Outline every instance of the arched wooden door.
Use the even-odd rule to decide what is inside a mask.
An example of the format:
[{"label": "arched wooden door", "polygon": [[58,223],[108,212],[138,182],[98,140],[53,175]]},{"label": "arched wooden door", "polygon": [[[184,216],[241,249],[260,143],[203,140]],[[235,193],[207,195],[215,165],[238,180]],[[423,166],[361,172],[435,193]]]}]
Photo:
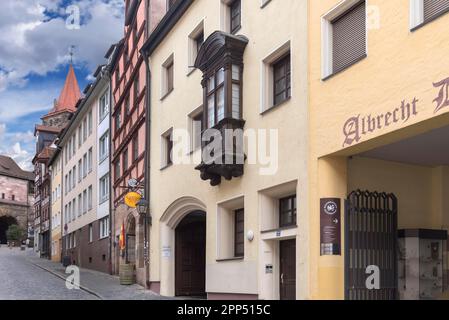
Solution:
[{"label": "arched wooden door", "polygon": [[175,236],[175,296],[205,296],[206,244],[206,214],[203,212],[193,212],[183,219],[176,229]]}]

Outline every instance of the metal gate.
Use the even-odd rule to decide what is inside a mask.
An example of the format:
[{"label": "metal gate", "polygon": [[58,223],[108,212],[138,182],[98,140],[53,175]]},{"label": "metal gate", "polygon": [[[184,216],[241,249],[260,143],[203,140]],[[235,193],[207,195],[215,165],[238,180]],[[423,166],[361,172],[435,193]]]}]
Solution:
[{"label": "metal gate", "polygon": [[[357,190],[351,193],[346,201],[345,220],[345,297],[348,300],[392,300],[397,299],[397,200],[394,194],[390,194]],[[367,279],[372,272],[367,273],[368,266],[377,266],[380,270],[380,289],[368,289],[366,283]]]}]

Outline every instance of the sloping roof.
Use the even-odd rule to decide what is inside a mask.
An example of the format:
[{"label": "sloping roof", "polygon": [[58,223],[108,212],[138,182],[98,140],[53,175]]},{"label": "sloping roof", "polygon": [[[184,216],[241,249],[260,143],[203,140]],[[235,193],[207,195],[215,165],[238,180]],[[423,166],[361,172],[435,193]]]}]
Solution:
[{"label": "sloping roof", "polygon": [[22,170],[12,158],[7,156],[0,155],[0,175],[4,175],[7,176],[21,179],[25,180],[34,181],[34,173],[32,172]]},{"label": "sloping roof", "polygon": [[68,73],[66,77],[65,83],[58,100],[55,102],[55,106],[45,117],[61,112],[66,111],[72,112],[76,111],[76,105],[78,101],[81,97],[81,93],[76,76],[74,70],[72,63],[69,67]]},{"label": "sloping roof", "polygon": [[42,125],[36,125],[35,128],[35,133],[36,131],[47,132],[54,133],[58,133],[64,128],[53,127]]}]

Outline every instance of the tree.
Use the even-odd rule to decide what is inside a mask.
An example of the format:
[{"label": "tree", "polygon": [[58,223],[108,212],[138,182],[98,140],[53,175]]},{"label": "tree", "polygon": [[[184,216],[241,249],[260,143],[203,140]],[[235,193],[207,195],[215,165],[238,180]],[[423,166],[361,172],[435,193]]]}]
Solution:
[{"label": "tree", "polygon": [[24,240],[25,231],[20,226],[16,225],[11,225],[6,232],[7,238],[10,241],[20,241]]}]

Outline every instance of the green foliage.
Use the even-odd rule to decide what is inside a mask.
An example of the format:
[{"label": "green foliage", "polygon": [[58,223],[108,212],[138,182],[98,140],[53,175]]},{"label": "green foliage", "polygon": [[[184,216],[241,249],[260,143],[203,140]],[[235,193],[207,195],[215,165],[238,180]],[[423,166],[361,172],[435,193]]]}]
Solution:
[{"label": "green foliage", "polygon": [[19,226],[17,225],[11,225],[6,232],[7,238],[10,241],[20,241],[24,240],[25,234],[25,230]]}]

